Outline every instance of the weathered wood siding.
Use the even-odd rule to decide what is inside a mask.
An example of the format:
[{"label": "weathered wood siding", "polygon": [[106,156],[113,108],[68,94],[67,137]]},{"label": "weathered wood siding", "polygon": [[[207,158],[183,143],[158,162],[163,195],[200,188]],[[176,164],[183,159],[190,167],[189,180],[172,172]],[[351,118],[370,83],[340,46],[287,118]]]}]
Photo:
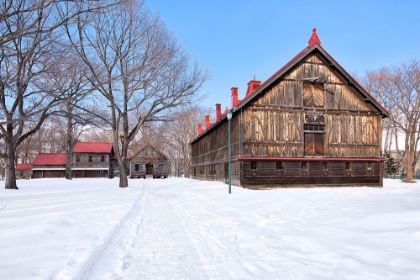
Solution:
[{"label": "weathered wood siding", "polygon": [[[305,156],[305,135],[304,124],[318,124],[323,126],[324,144],[322,155],[328,157],[381,157],[381,139],[382,127],[381,116],[352,89],[351,85],[347,84],[323,63],[316,55],[312,55],[283,79],[271,87],[250,105],[245,107],[242,114],[243,132],[243,155],[250,156],[274,156],[297,157]],[[315,83],[309,82],[313,77],[320,77]]]},{"label": "weathered wood siding", "polygon": [[[223,119],[219,125],[204,137],[196,141],[192,146],[192,173],[194,178],[205,180],[212,180],[227,181],[228,143],[228,123],[226,119]],[[231,166],[232,170],[232,181],[239,185],[240,173],[240,167],[239,162],[234,162],[234,159],[240,155],[240,149],[242,148],[240,144],[240,115],[235,115],[231,121],[231,156],[233,161]]]}]

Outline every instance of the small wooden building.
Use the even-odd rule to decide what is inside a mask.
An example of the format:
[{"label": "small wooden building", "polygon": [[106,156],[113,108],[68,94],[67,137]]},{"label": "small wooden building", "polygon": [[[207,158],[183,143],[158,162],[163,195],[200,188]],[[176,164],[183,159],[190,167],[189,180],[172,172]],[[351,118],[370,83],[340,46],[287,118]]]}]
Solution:
[{"label": "small wooden building", "polygon": [[[382,161],[381,153],[382,133],[382,118],[387,117],[387,112],[370,94],[325,51],[314,29],[308,46],[289,62],[263,83],[254,79],[248,83],[248,87],[243,101],[238,99],[238,88],[231,88],[232,96],[231,142],[232,184],[253,188],[288,186],[344,185],[359,186],[382,186]],[[207,115],[204,130],[199,123],[199,135],[191,142],[192,150],[192,170],[193,178],[204,180],[215,180],[226,181],[228,177],[228,122],[226,116],[227,110],[222,114],[220,104],[216,104],[216,122],[211,124]]]},{"label": "small wooden building", "polygon": [[15,168],[15,173],[16,179],[31,179],[32,175],[32,171],[33,165],[31,164],[18,164]]},{"label": "small wooden building", "polygon": [[102,177],[104,178],[113,177],[112,171],[113,169],[111,165],[111,157],[114,156],[113,145],[109,142],[78,142],[75,146],[73,150],[72,167],[72,178],[97,178]]},{"label": "small wooden building", "polygon": [[152,146],[153,145],[148,144],[141,149],[137,152],[129,159],[130,165],[130,178],[148,178],[146,177],[155,178],[167,178],[169,174],[169,170],[168,158],[162,153]]},{"label": "small wooden building", "polygon": [[65,177],[66,154],[62,153],[39,153],[32,163],[33,167],[32,168],[32,174],[33,172],[32,178],[61,178]]}]

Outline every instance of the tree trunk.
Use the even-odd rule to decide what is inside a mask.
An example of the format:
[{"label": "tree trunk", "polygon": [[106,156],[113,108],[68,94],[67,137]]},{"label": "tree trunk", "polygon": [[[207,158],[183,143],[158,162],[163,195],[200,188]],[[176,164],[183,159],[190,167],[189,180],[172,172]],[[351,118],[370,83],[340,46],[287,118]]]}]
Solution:
[{"label": "tree trunk", "polygon": [[406,155],[406,164],[407,176],[404,182],[415,182],[415,164],[413,164],[413,160],[414,156],[412,151],[408,151]]},{"label": "tree trunk", "polygon": [[128,187],[127,170],[126,171],[127,160],[125,155],[125,157],[123,156],[119,162],[118,160],[119,165],[120,173],[119,187],[123,188]]},{"label": "tree trunk", "polygon": [[13,134],[8,129],[7,134],[8,134],[6,138],[5,144],[7,159],[6,157],[5,174],[5,189],[18,189],[16,182],[15,165],[15,150],[13,146],[12,138],[13,138],[10,134]]},{"label": "tree trunk", "polygon": [[73,145],[72,120],[71,115],[71,111],[68,107],[67,114],[67,138],[66,142],[67,146],[66,153],[66,179],[71,180],[72,178],[72,159]]}]

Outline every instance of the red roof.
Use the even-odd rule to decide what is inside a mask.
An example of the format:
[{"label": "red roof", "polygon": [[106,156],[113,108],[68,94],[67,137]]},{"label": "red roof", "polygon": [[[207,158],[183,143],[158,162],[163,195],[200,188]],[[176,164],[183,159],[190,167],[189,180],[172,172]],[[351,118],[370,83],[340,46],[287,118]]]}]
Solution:
[{"label": "red roof", "polygon": [[112,143],[106,142],[78,142],[75,146],[73,152],[78,153],[111,153],[112,147]]},{"label": "red roof", "polygon": [[31,170],[33,166],[32,164],[18,164],[15,168],[15,170],[22,170],[20,171],[27,170]]},{"label": "red roof", "polygon": [[64,153],[39,153],[32,163],[32,165],[65,165],[66,163],[66,154]]}]

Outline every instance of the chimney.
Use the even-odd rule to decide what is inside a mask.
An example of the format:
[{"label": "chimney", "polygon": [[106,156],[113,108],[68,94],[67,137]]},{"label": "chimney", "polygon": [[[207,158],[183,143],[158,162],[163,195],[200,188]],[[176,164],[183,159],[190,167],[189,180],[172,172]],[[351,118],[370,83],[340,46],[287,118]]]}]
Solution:
[{"label": "chimney", "polygon": [[231,88],[232,104],[232,108],[236,107],[239,102],[238,101],[238,89],[237,87],[233,87]]},{"label": "chimney", "polygon": [[259,88],[261,84],[261,81],[259,81],[255,80],[255,76],[253,81],[252,79],[247,85],[248,85],[248,86],[246,94],[246,98],[247,97],[252,94],[255,90]]},{"label": "chimney", "polygon": [[217,103],[216,106],[216,121],[218,121],[221,117],[221,104]]},{"label": "chimney", "polygon": [[203,132],[202,128],[202,124],[198,124],[198,135],[201,135]]},{"label": "chimney", "polygon": [[211,116],[207,115],[205,117],[206,131],[210,126],[210,117]]}]

